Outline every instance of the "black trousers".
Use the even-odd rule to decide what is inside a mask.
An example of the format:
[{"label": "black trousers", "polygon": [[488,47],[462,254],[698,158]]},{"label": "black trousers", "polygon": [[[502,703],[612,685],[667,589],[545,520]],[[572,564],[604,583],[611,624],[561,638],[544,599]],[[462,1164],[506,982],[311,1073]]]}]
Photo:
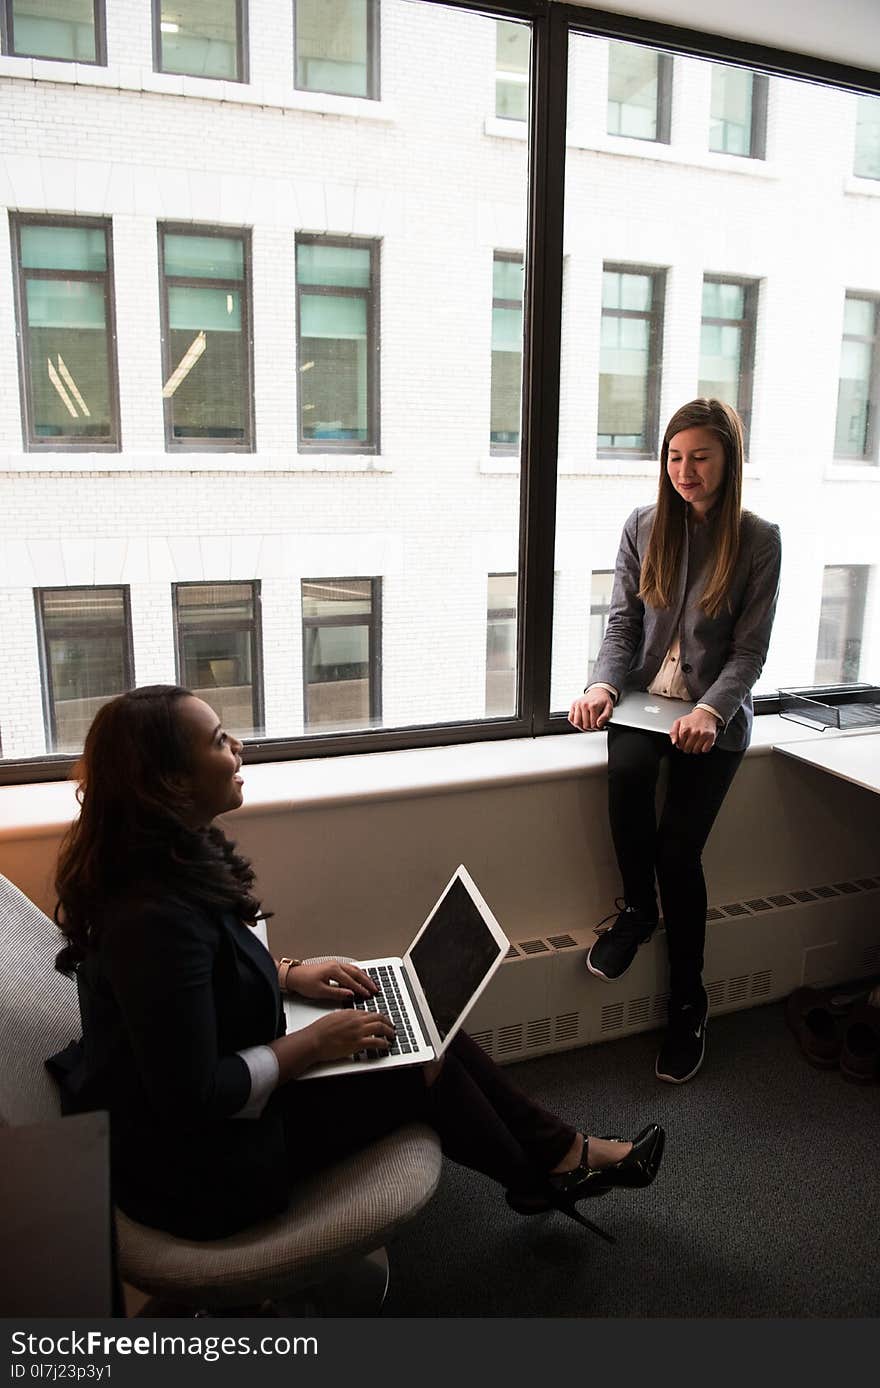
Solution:
[{"label": "black trousers", "polygon": [[422,1067],[411,1067],[375,1075],[356,1075],[289,1083],[283,1090],[286,1135],[291,1173],[297,1176],[319,1168],[410,1121],[422,1121],[435,1129],[445,1154],[458,1163],[485,1174],[506,1187],[529,1190],[559,1162],[573,1144],[577,1131],[529,1099],[468,1035],[460,1031],[446,1051],[441,1071],[431,1086],[426,1085]]},{"label": "black trousers", "polygon": [[[611,725],[608,736],[609,811],[612,835],[627,904],[657,914],[656,877],[665,924],[670,971],[670,995],[673,1005],[700,1000],[705,938],[707,898],[701,855],[718,812],[744,754],[715,748],[706,754],[681,753],[664,734]],[[656,806],[656,789],[662,760],[667,759],[670,777],[658,822]]]}]

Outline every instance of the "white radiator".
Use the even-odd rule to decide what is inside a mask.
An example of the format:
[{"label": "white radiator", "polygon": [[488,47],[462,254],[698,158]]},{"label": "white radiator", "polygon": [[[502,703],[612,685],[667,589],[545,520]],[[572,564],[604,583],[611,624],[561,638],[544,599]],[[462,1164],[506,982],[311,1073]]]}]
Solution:
[{"label": "white radiator", "polygon": [[[756,1005],[786,996],[801,984],[819,987],[880,974],[880,876],[868,876],[710,907],[703,978],[710,1000],[710,1016]],[[467,1030],[500,1063],[575,1047],[665,1025],[667,996],[666,939],[661,925],[622,979],[609,984],[588,974],[583,957],[596,936],[591,929],[513,940],[511,952],[467,1019]]]}]

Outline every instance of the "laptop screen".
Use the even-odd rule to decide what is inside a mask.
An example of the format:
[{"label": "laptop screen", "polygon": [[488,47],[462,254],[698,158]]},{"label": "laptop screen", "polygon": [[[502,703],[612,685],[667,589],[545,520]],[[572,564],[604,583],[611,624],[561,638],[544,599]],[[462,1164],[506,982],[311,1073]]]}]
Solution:
[{"label": "laptop screen", "polygon": [[439,904],[432,918],[410,951],[409,955],[441,1039],[445,1038],[479,987],[502,948],[494,937],[460,877],[456,877]]}]

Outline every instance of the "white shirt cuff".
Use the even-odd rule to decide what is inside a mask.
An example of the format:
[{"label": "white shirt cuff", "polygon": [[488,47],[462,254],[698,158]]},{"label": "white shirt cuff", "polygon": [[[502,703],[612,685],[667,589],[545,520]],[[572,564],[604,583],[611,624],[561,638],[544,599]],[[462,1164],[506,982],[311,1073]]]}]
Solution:
[{"label": "white shirt cuff", "polygon": [[254,1119],[260,1116],[271,1094],[278,1085],[279,1065],[275,1052],[267,1045],[258,1045],[236,1052],[244,1061],[249,1071],[251,1084],[251,1092],[245,1105],[233,1116],[239,1119]]},{"label": "white shirt cuff", "polygon": [[703,702],[699,702],[695,704],[695,708],[702,708],[710,712],[718,721],[722,729],[725,725],[725,721],[721,714],[712,706]]},{"label": "white shirt cuff", "polygon": [[585,693],[594,688],[602,688],[611,694],[615,702],[616,703],[619,698],[619,691],[614,687],[609,684],[602,682],[594,682],[584,691]]}]

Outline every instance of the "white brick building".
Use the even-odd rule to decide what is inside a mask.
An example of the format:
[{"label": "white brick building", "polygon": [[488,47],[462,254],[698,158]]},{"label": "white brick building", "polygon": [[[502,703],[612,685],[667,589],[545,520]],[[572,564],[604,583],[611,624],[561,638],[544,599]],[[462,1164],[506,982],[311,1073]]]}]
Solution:
[{"label": "white brick building", "polygon": [[[381,581],[381,719],[388,726],[482,717],[486,710],[487,578],[517,567],[519,479],[516,457],[490,448],[493,254],[524,251],[528,154],[523,123],[496,119],[496,24],[483,17],[404,0],[381,0],[379,100],[295,90],[291,3],[249,0],[248,83],[154,72],[149,0],[107,0],[106,67],[8,55],[0,58],[0,199],[14,215],[106,218],[111,229],[120,451],[32,451],[23,446],[13,245],[0,269],[0,368],[9,388],[0,397],[0,733],[4,758],[38,756],[48,749],[35,589],[128,587],[133,673],[138,684],[175,679],[174,584],[260,580],[262,708],[268,736],[294,736],[304,729],[302,580],[363,577]],[[575,36],[570,59],[564,311],[552,707],[562,709],[585,682],[592,573],[612,568],[622,520],[656,491],[657,461],[597,449],[603,263],[664,272],[658,421],[698,392],[703,275],[755,284],[753,392],[746,504],[783,526],[784,587],[763,689],[814,682],[825,569],[859,567],[863,587],[858,678],[880,680],[880,478],[876,434],[869,462],[834,458],[845,295],[880,298],[880,179],[853,176],[856,97],[773,78],[768,81],[763,159],[709,151],[712,65],[674,57],[668,144],[606,134],[609,43]],[[158,228],[169,223],[250,231],[254,451],[166,450]],[[306,234],[378,243],[379,452],[299,451],[296,238]]]}]

